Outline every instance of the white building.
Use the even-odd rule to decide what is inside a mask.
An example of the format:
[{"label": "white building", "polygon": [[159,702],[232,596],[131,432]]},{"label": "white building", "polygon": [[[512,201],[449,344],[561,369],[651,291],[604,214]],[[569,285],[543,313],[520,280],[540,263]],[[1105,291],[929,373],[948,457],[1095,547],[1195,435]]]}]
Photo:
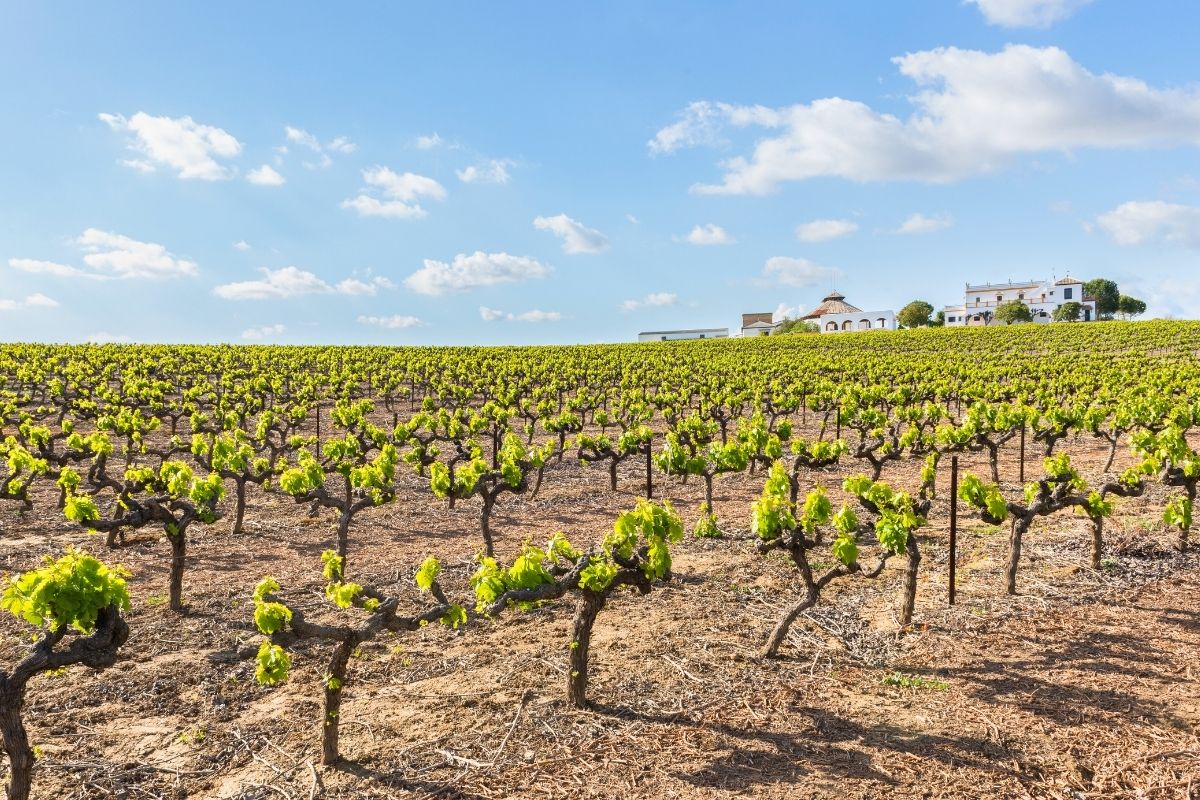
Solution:
[{"label": "white building", "polygon": [[822,333],[832,333],[873,330],[896,330],[895,314],[892,310],[864,311],[846,302],[844,295],[834,291],[825,297],[820,305],[800,319],[805,321],[816,323]]},{"label": "white building", "polygon": [[699,339],[708,339],[729,338],[729,328],[707,328],[705,329],[695,329],[642,332],[638,334],[638,342],[666,341]]},{"label": "white building", "polygon": [[774,321],[772,312],[764,312],[760,313],[742,313],[742,321],[740,334],[743,338],[748,337],[772,335],[780,325]]},{"label": "white building", "polygon": [[1091,321],[1097,319],[1096,302],[1094,298],[1085,295],[1082,282],[1069,276],[1058,280],[1013,282],[998,284],[966,285],[963,304],[944,307],[945,326],[983,326],[1000,323],[994,319],[995,309],[1001,304],[1014,301],[1025,303],[1030,309],[1035,323],[1044,324],[1051,322],[1055,311],[1066,302],[1078,302],[1082,307],[1081,321]]}]

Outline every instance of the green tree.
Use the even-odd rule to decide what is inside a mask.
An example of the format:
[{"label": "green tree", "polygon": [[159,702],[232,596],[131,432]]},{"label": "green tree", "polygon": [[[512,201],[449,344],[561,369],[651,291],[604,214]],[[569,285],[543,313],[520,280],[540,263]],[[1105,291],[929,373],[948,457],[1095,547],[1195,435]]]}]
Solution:
[{"label": "green tree", "polygon": [[775,330],[775,335],[817,333],[819,332],[819,325],[816,323],[798,319],[793,319],[789,318],[783,320]]},{"label": "green tree", "polygon": [[945,311],[937,311],[929,327],[945,327]]},{"label": "green tree", "polygon": [[933,306],[924,300],[915,300],[903,307],[897,316],[898,323],[905,328],[911,328],[922,327],[930,325],[930,319],[934,311]]},{"label": "green tree", "polygon": [[1082,318],[1083,308],[1079,302],[1074,301],[1070,301],[1058,307],[1054,312],[1052,317],[1055,322],[1077,322]]},{"label": "green tree", "polygon": [[1124,320],[1130,320],[1135,317],[1145,313],[1147,307],[1144,301],[1127,295],[1121,295],[1118,304],[1117,311]]},{"label": "green tree", "polygon": [[995,319],[1008,324],[1012,324],[1032,321],[1032,314],[1029,308],[1023,301],[1016,300],[1000,304],[995,311]]},{"label": "green tree", "polygon": [[1099,278],[1084,282],[1084,294],[1095,298],[1097,305],[1097,314],[1100,319],[1112,319],[1113,315],[1119,311],[1120,294],[1117,282],[1108,279]]}]

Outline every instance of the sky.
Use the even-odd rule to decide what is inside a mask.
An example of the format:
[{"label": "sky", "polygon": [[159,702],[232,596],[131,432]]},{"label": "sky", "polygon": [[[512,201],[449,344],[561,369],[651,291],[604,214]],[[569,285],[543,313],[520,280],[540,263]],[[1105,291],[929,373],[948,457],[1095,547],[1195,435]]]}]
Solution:
[{"label": "sky", "polygon": [[827,2],[359,3],[36,3],[0,1],[0,340],[384,344],[508,344],[630,341],[643,330],[738,326],[741,312],[799,313],[836,288],[864,310],[898,309],[915,298],[940,306],[961,301],[964,284],[1031,279],[1108,277],[1149,304],[1148,316],[1200,317],[1200,62],[1192,33],[1200,29],[1200,4],[1186,0],[840,0]]}]

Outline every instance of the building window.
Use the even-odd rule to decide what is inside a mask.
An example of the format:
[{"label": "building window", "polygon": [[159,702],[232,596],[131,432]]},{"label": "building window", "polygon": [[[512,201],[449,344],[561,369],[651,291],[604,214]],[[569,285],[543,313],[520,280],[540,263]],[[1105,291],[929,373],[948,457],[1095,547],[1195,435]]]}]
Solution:
[{"label": "building window", "polygon": [[886,318],[880,318],[876,321],[878,321],[878,327],[884,330],[887,326]]},{"label": "building window", "polygon": [[1073,296],[1073,288],[1065,288],[1063,296],[1065,300],[1071,300]]},{"label": "building window", "polygon": [[1019,300],[1024,300],[1025,296],[1024,292],[1019,292],[1018,297]]},{"label": "building window", "polygon": [[867,330],[871,328],[870,320],[864,319],[859,321],[859,330]]},{"label": "building window", "polygon": [[836,322],[831,321],[826,324],[826,331],[837,331],[837,326]]},{"label": "building window", "polygon": [[852,322],[849,320],[845,320],[842,324],[842,331],[848,331],[852,330]]},{"label": "building window", "polygon": [[669,338],[665,335],[664,334],[661,338],[662,341],[667,341],[668,339]]},{"label": "building window", "polygon": [[997,298],[997,303],[999,303],[1003,301],[1003,295],[998,293]]}]

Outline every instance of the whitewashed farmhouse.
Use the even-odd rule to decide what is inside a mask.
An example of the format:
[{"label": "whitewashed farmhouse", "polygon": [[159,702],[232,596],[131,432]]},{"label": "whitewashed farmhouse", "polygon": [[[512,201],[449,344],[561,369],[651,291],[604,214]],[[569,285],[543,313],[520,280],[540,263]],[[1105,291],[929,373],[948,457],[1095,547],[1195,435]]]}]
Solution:
[{"label": "whitewashed farmhouse", "polygon": [[1078,302],[1082,307],[1081,321],[1097,320],[1096,299],[1085,295],[1083,282],[1069,276],[1058,280],[1013,282],[997,284],[966,285],[963,304],[944,307],[945,326],[984,326],[994,324],[1003,324],[993,319],[996,307],[1006,302],[1019,301],[1029,306],[1035,323],[1044,324],[1051,322],[1055,311],[1066,302]]},{"label": "whitewashed farmhouse", "polygon": [[873,330],[896,330],[895,314],[892,310],[874,311],[864,311],[846,302],[845,296],[834,290],[823,299],[822,303],[800,319],[805,321],[817,323],[821,333],[832,333]]}]

